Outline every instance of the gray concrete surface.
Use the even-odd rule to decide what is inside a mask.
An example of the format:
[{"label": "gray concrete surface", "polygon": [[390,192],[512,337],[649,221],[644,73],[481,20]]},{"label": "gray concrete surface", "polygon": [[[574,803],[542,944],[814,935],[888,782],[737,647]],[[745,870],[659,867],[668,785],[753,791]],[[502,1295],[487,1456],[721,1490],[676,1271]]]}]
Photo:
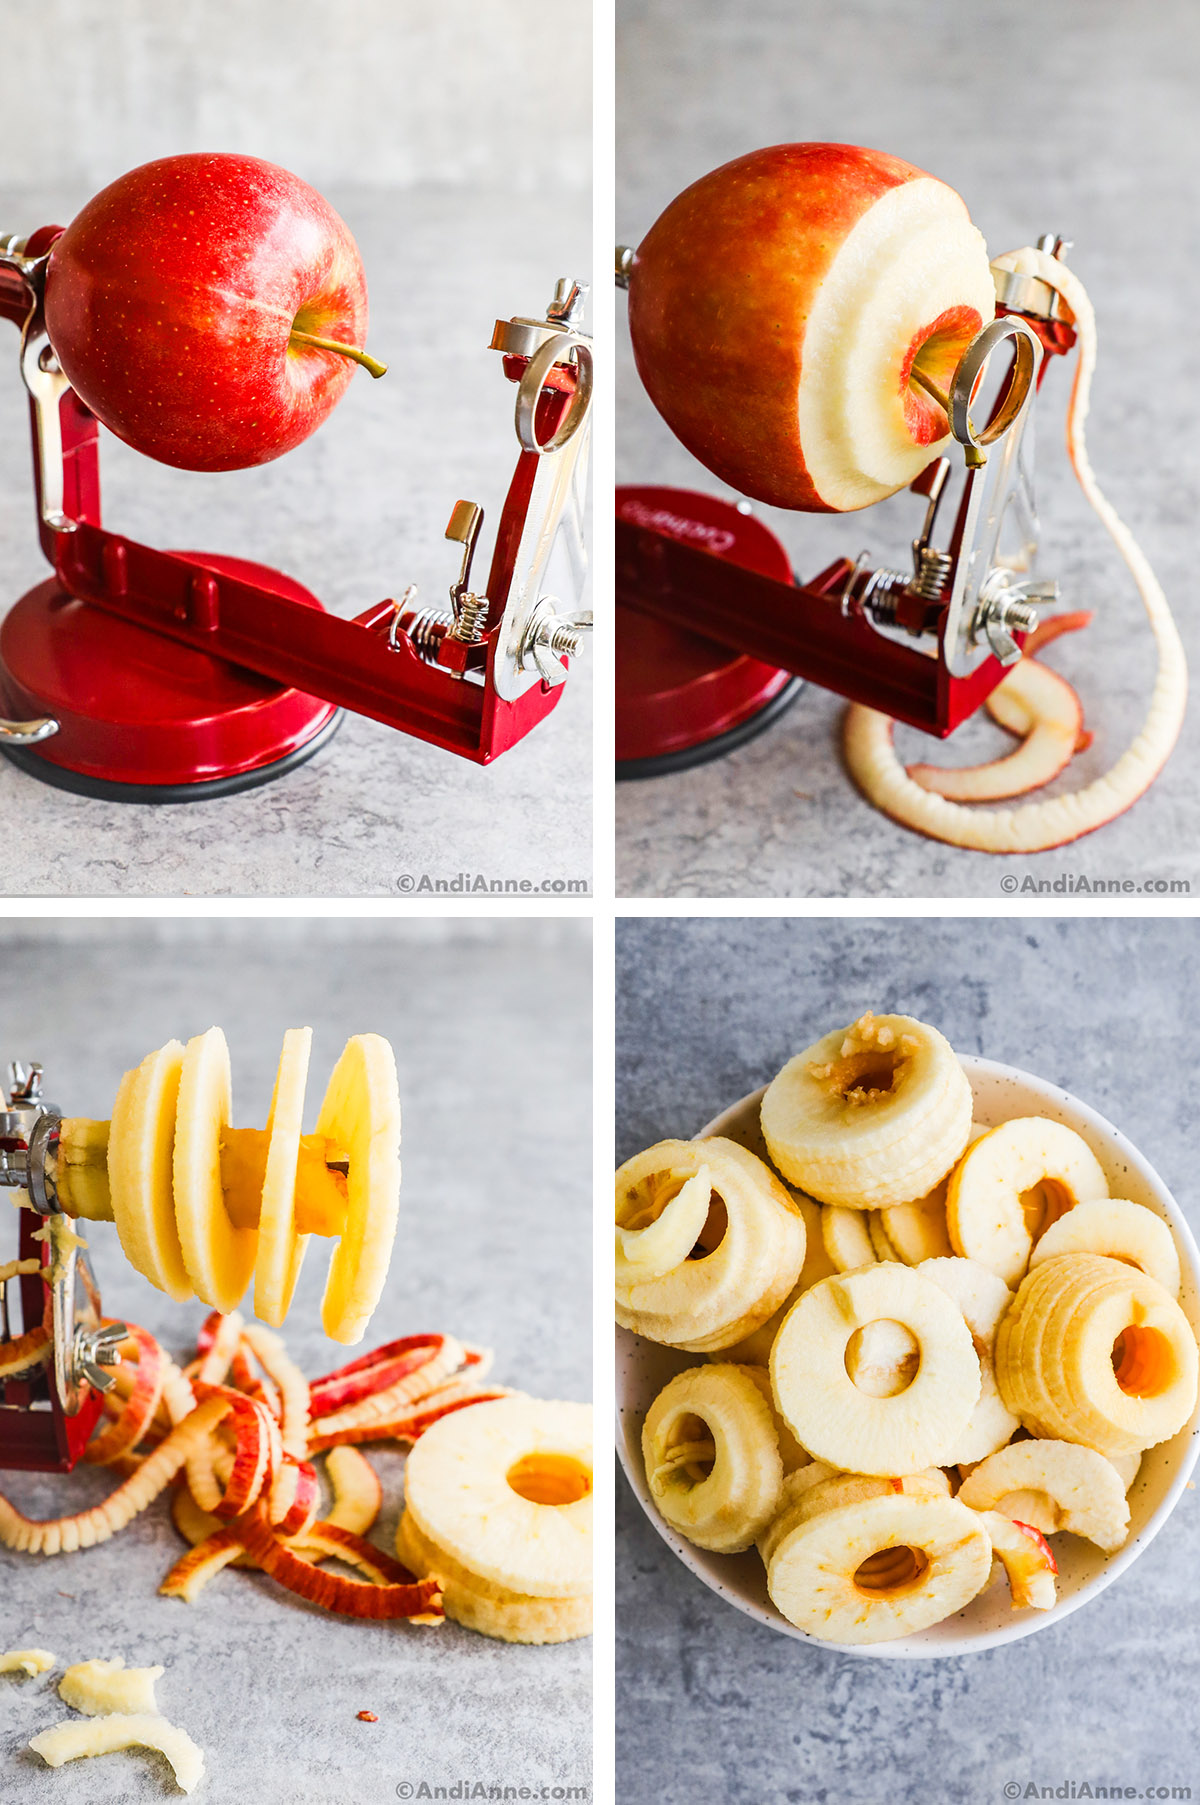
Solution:
[{"label": "gray concrete surface", "polygon": [[[417,581],[424,601],[442,604],[456,567],[441,535],[457,498],[477,499],[487,512],[481,556],[487,556],[517,453],[512,390],[488,344],[495,318],[544,308],[560,273],[590,277],[590,8],[572,4],[550,35],[531,0],[504,0],[487,8],[353,0],[332,22],[310,4],[171,8],[171,27],[147,0],[126,0],[104,13],[61,0],[38,22],[6,0],[0,6],[8,81],[23,111],[0,184],[0,221],[7,232],[70,219],[97,188],[147,158],[195,148],[244,150],[282,163],[319,187],[353,229],[371,290],[371,349],[392,367],[385,381],[357,380],[322,430],[286,458],[255,470],[212,476],[166,470],[104,435],[102,466],[106,524],[151,544],[250,556],[302,581],[336,612],[349,616]],[[552,717],[488,771],[363,718],[352,718],[310,764],[242,797],[162,809],[95,802],[49,790],[0,760],[0,798],[9,834],[1,892],[11,895],[400,895],[400,878],[591,881],[591,729],[588,657],[583,657]],[[26,404],[13,330],[0,345],[0,611],[48,573],[35,534]],[[45,79],[45,45],[53,33],[55,82]]]},{"label": "gray concrete surface", "polygon": [[[387,1288],[364,1345],[427,1328],[446,1328],[495,1348],[497,1377],[540,1396],[586,1399],[590,1394],[590,939],[584,923],[115,922],[43,924],[16,919],[0,926],[6,1005],[2,1057],[41,1057],[52,1094],[68,1111],[107,1116],[119,1074],[155,1045],[221,1023],[231,1046],[236,1121],[264,1121],[283,1028],[305,1022],[315,1028],[309,1118],[346,1035],[370,1027],[393,1040],[405,1113],[401,1228]],[[259,1576],[228,1572],[192,1607],[157,1596],[157,1586],[182,1549],[162,1499],[111,1544],[48,1562],[0,1552],[0,1647],[43,1645],[65,1662],[120,1653],[130,1664],[163,1663],[159,1703],[204,1749],[208,1771],[197,1801],[375,1805],[464,1781],[515,1787],[587,1785],[591,1750],[591,1643],[523,1650],[457,1628],[355,1624],[304,1605]],[[24,1749],[30,1735],[68,1716],[48,1679],[0,1679],[0,1798],[8,1805],[131,1805],[178,1795],[157,1756],[116,1755],[51,1772]],[[107,1309],[143,1322],[177,1358],[187,1356],[205,1311],[198,1303],[176,1306],[130,1271],[110,1227],[95,1224],[89,1235]],[[284,1335],[307,1373],[328,1372],[346,1357],[319,1329],[325,1252],[313,1244]],[[2,1489],[31,1514],[54,1515],[100,1499],[112,1483],[86,1467],[69,1478],[3,1474]],[[386,1492],[377,1539],[390,1549],[404,1466],[399,1453],[368,1449]]]},{"label": "gray concrete surface", "polygon": [[6,168],[9,180],[40,181],[48,170],[97,187],[143,160],[182,149],[234,149],[305,169],[316,184],[358,178],[392,186],[493,182],[499,169],[507,186],[529,193],[544,186],[549,141],[564,186],[586,186],[591,176],[590,92],[591,40],[589,0],[571,0],[556,12],[553,32],[537,0],[438,0],[344,0],[333,13],[318,0],[178,0],[166,10],[154,0],[112,0],[100,9],[83,0],[47,0],[35,11],[14,0],[0,0],[8,79]]},{"label": "gray concrete surface", "polygon": [[[1200,76],[1200,28],[1188,0],[1135,8],[1119,0],[1015,0],[1000,10],[933,0],[793,4],[791,0],[619,0],[617,236],[635,244],[672,197],[696,177],[744,151],[785,140],[837,140],[883,148],[939,175],[962,193],[994,254],[1027,243],[1051,228],[1076,241],[1071,259],[1096,305],[1101,345],[1088,436],[1097,476],[1155,565],[1194,661],[1198,642],[1193,573],[1200,452],[1187,424],[1197,405],[1187,347],[1200,264],[1195,235],[1179,228],[1191,216],[1200,131],[1193,99]],[[1189,774],[1200,740],[1195,711],[1165,775],[1130,813],[1063,851],[1003,860],[930,842],[888,821],[859,796],[839,762],[840,700],[811,687],[765,736],[723,761],[683,775],[619,786],[617,894],[695,896],[999,896],[1001,876],[1200,881],[1200,797]],[[1047,657],[1078,689],[1096,742],[1046,794],[1073,788],[1108,768],[1142,723],[1155,663],[1139,600],[1104,533],[1082,501],[1060,446],[1067,372],[1049,371],[1037,437],[1044,570],[1059,577],[1066,607],[1095,607],[1093,628],[1058,644]],[[768,513],[802,575],[868,546],[880,562],[907,558],[919,504],[905,495],[847,520]],[[726,493],[675,441],[638,384],[619,307],[618,481],[667,483]],[[912,731],[897,736],[903,755],[962,764],[993,756],[1012,742],[988,723],[964,729],[944,752]]]},{"label": "gray concrete surface", "polygon": [[[1135,1566],[1075,1617],[1004,1649],[937,1663],[876,1662],[787,1640],[728,1607],[682,1567],[656,1533],[622,1480],[618,1485],[618,1796],[632,1805],[759,1805],[766,1799],[813,1805],[993,1804],[1005,1798],[1102,1796],[1098,1786],[1136,1789],[1106,1796],[1161,1797],[1151,1787],[1200,1786],[1191,1710],[1200,1646],[1194,1603],[1200,1520],[1191,1490]],[[866,1008],[911,1013],[940,1027],[958,1050],[1022,1066],[1066,1088],[1111,1119],[1153,1164],[1196,1226],[1192,1122],[1169,1049],[1189,1044],[1200,998],[1200,939],[1191,920],[992,920],[982,940],[974,921],[752,920],[625,920],[617,934],[617,1157],[621,1159],[665,1136],[692,1134],[723,1107],[768,1081],[794,1051]]]}]

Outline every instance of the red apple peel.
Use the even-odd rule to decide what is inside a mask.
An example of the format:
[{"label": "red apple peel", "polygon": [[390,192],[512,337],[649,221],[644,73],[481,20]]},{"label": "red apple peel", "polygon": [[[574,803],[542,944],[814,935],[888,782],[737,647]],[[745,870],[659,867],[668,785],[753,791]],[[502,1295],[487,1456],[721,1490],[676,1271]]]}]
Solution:
[{"label": "red apple peel", "polygon": [[1067,449],[1080,486],[1131,573],[1142,600],[1158,651],[1158,670],[1147,715],[1139,733],[1109,772],[1074,794],[1006,810],[974,810],[923,789],[903,769],[893,747],[894,723],[885,715],[854,703],[845,714],[844,749],[849,771],[866,798],[899,823],[949,844],[992,853],[1030,853],[1065,844],[1095,830],[1127,809],[1144,794],[1166,764],[1182,726],[1187,700],[1186,655],[1165,597],[1143,553],[1098,486],[1087,456],[1084,430],[1096,353],[1095,316],[1083,285],[1070,269],[1044,252],[1028,249],[997,260],[1001,265],[1034,275],[1060,294],[1074,317],[1078,339],[1078,358],[1067,421]]}]

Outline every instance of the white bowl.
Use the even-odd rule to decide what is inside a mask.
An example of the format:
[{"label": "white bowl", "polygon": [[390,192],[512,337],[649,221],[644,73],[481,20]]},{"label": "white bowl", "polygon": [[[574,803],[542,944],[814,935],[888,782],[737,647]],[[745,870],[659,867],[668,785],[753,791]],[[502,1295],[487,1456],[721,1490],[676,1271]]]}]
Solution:
[{"label": "white bowl", "polygon": [[[1052,1544],[1059,1567],[1058,1602],[1050,1612],[1011,1609],[1007,1584],[998,1568],[990,1584],[964,1611],[924,1631],[891,1642],[853,1646],[822,1642],[787,1622],[768,1597],[764,1566],[755,1551],[733,1556],[704,1552],[675,1533],[658,1514],[648,1491],[640,1450],[641,1423],[654,1397],[673,1375],[704,1358],[659,1345],[618,1327],[616,1367],[619,1452],[629,1481],[655,1528],[684,1564],[714,1591],[748,1615],[788,1636],[842,1653],[896,1660],[949,1657],[1000,1646],[1058,1622],[1088,1602],[1129,1568],[1169,1516],[1186,1485],[1200,1451],[1200,1409],[1174,1439],[1147,1451],[1129,1494],[1131,1525],[1128,1543],[1111,1557],[1074,1535],[1056,1535]],[[1193,1328],[1200,1335],[1200,1251],[1175,1200],[1149,1163],[1105,1118],[1063,1090],[1025,1072],[981,1058],[964,1056],[961,1061],[973,1090],[975,1120],[988,1127],[1025,1114],[1045,1116],[1070,1126],[1086,1140],[1108,1175],[1111,1194],[1149,1207],[1171,1224],[1184,1273],[1180,1303]],[[734,1105],[698,1132],[729,1137],[766,1159],[759,1123],[760,1091]]]}]

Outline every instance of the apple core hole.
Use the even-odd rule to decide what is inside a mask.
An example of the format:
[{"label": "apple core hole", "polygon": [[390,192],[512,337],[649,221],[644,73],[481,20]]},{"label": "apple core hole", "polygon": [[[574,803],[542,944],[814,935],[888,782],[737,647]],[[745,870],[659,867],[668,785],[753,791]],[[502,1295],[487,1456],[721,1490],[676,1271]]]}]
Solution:
[{"label": "apple core hole", "polygon": [[1066,1185],[1060,1181],[1047,1177],[1019,1193],[1019,1201],[1026,1229],[1032,1240],[1036,1241],[1051,1225],[1062,1217],[1074,1204],[1075,1198]]},{"label": "apple core hole", "polygon": [[922,1583],[929,1568],[929,1560],[923,1550],[909,1545],[900,1545],[880,1550],[868,1557],[854,1572],[853,1582],[860,1592],[875,1598],[894,1597],[914,1589]]},{"label": "apple core hole", "polygon": [[856,1106],[875,1101],[894,1092],[903,1062],[900,1052],[891,1050],[867,1049],[843,1056],[824,1067],[815,1069],[814,1075],[830,1096]]},{"label": "apple core hole", "polygon": [[848,1376],[857,1389],[872,1397],[885,1398],[899,1395],[908,1389],[915,1378],[920,1365],[920,1343],[907,1326],[894,1319],[878,1319],[855,1330],[846,1344],[844,1364]]},{"label": "apple core hole", "polygon": [[946,410],[932,394],[926,384],[947,397],[963,355],[983,323],[974,309],[959,305],[946,311],[913,335],[901,367],[900,380],[906,424],[915,442],[922,445],[935,442],[949,431],[949,421]]},{"label": "apple core hole", "polygon": [[1117,1385],[1127,1395],[1140,1398],[1151,1398],[1160,1395],[1170,1387],[1176,1375],[1176,1359],[1169,1339],[1162,1331],[1143,1325],[1130,1325],[1118,1335],[1112,1350],[1112,1363]]},{"label": "apple core hole", "polygon": [[535,1504],[559,1507],[574,1503],[589,1495],[592,1489],[592,1475],[590,1469],[573,1456],[549,1452],[537,1451],[521,1457],[508,1471],[506,1478],[511,1489],[523,1498]]},{"label": "apple core hole", "polygon": [[728,1231],[728,1214],[726,1205],[722,1197],[713,1191],[706,1221],[695,1246],[688,1258],[695,1261],[710,1257],[721,1245]]},{"label": "apple core hole", "polygon": [[663,1457],[658,1468],[658,1475],[667,1474],[677,1485],[689,1490],[710,1478],[716,1465],[716,1446],[709,1424],[697,1413],[684,1413],[674,1420],[667,1435]]}]

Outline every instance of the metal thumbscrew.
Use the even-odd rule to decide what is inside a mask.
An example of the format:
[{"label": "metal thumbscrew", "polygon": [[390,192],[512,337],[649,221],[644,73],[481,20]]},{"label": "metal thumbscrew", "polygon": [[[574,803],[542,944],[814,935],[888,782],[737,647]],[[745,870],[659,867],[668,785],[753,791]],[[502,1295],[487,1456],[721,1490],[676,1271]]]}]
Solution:
[{"label": "metal thumbscrew", "polygon": [[531,612],[518,652],[518,668],[525,669],[531,660],[543,682],[552,685],[562,684],[567,673],[561,658],[578,656],[582,648],[584,634],[591,630],[593,623],[591,610],[561,617],[556,611],[557,597],[543,595]]},{"label": "metal thumbscrew", "polygon": [[84,1380],[100,1391],[106,1392],[112,1389],[116,1382],[115,1374],[107,1370],[121,1364],[120,1345],[130,1337],[127,1325],[122,1322],[113,1322],[94,1329],[79,1327],[76,1331],[73,1347],[73,1372],[76,1383]]},{"label": "metal thumbscrew", "polygon": [[1017,632],[1029,633],[1038,625],[1037,605],[1051,605],[1058,600],[1058,584],[1053,581],[1041,582],[1016,580],[1002,572],[996,572],[983,588],[974,623],[974,638],[984,637],[995,656],[1006,666],[1017,663],[1022,655],[1013,635]]}]

